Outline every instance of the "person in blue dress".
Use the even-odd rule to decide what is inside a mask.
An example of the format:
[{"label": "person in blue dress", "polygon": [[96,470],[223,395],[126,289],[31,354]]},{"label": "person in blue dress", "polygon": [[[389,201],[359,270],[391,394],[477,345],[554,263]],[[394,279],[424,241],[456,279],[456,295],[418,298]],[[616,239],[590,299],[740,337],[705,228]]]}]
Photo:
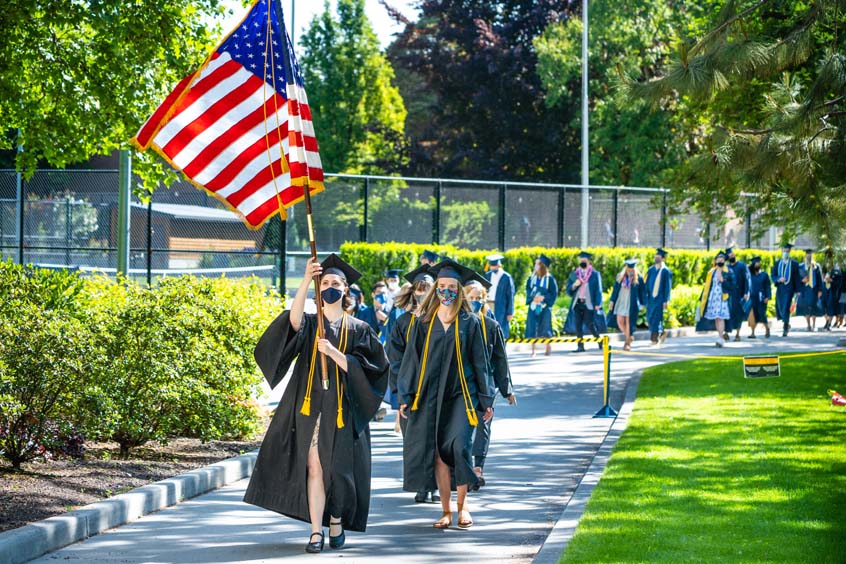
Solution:
[{"label": "person in blue dress", "polygon": [[792,244],[787,243],[782,246],[782,258],[774,264],[771,273],[771,279],[776,287],[776,318],[783,323],[782,337],[787,337],[790,329],[790,318],[793,299],[799,284],[799,265],[797,261],[790,258],[790,252],[793,247]]},{"label": "person in blue dress", "polygon": [[[569,333],[575,333],[578,338],[583,338],[586,328],[594,337],[599,338],[598,318],[602,318],[603,326],[605,320],[602,311],[602,286],[600,273],[594,269],[591,263],[593,255],[585,250],[578,254],[579,266],[569,276],[566,287],[567,294],[572,298],[565,326],[565,330]],[[576,352],[585,352],[584,344],[580,341],[577,346]],[[598,348],[602,348],[601,342]]]},{"label": "person in blue dress", "polygon": [[647,320],[652,344],[656,346],[659,342],[664,342],[666,338],[666,333],[664,329],[664,317],[669,305],[671,294],[673,275],[672,271],[666,266],[667,251],[659,247],[655,252],[654,263],[648,270],[646,279],[647,299]]},{"label": "person in blue dress", "polygon": [[725,329],[731,318],[730,309],[730,296],[735,284],[733,271],[726,264],[726,254],[723,250],[717,254],[712,267],[707,274],[701,295],[697,315],[696,331],[703,332],[716,330],[718,334],[716,342],[716,347],[723,347],[723,341],[728,341],[728,334]]},{"label": "person in blue dress", "polygon": [[647,286],[637,267],[637,259],[627,259],[623,269],[616,277],[609,303],[609,308],[607,324],[609,328],[619,329],[625,336],[624,350],[631,350],[631,344],[634,339],[632,334],[637,324],[639,311],[645,309],[647,300]]},{"label": "person in blue dress", "polygon": [[504,339],[508,339],[510,335],[510,322],[513,317],[515,288],[514,281],[511,275],[502,268],[502,261],[505,257],[500,254],[493,254],[486,257],[490,269],[483,275],[491,285],[486,304],[488,310],[492,310],[494,317],[499,324],[503,334]]},{"label": "person in blue dress", "polygon": [[756,338],[755,331],[758,324],[763,324],[765,328],[765,337],[770,338],[770,328],[767,316],[767,309],[769,301],[772,297],[771,281],[767,272],[761,270],[761,256],[756,256],[751,259],[749,266],[750,274],[750,301],[751,305],[748,319],[748,323],[751,330],[750,340]]},{"label": "person in blue dress", "polygon": [[840,270],[836,267],[828,270],[825,275],[823,281],[823,306],[826,323],[822,330],[831,331],[834,323],[837,321],[839,309],[841,274]]},{"label": "person in blue dress", "polygon": [[[546,338],[553,337],[552,308],[557,298],[559,289],[556,279],[548,270],[552,260],[542,253],[536,260],[533,275],[526,281],[526,303],[529,307],[526,323],[525,338]],[[545,354],[549,355],[551,351],[551,344],[547,342]],[[532,355],[535,355],[535,347],[532,343]]]},{"label": "person in blue dress", "polygon": [[796,314],[805,317],[808,332],[813,332],[816,328],[816,318],[822,315],[821,302],[823,295],[823,279],[821,267],[813,259],[813,250],[809,249],[805,251],[805,260],[799,264],[799,283],[796,310]]},{"label": "person in blue dress", "polygon": [[729,326],[726,330],[727,332],[736,331],[734,341],[740,342],[740,332],[743,322],[747,319],[748,315],[750,284],[750,274],[746,263],[737,259],[736,254],[733,248],[729,247],[726,251],[728,262],[728,267],[732,270],[735,281],[735,285],[730,295],[730,312],[731,316]]}]

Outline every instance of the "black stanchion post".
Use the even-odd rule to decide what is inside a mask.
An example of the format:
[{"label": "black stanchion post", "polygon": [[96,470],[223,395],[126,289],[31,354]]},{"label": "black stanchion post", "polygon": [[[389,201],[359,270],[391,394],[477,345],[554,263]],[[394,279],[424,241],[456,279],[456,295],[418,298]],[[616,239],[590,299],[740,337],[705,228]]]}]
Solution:
[{"label": "black stanchion post", "polygon": [[610,372],[611,354],[609,341],[609,337],[605,335],[602,341],[603,346],[604,368],[603,396],[604,406],[592,417],[597,418],[616,418],[617,412],[610,405]]}]

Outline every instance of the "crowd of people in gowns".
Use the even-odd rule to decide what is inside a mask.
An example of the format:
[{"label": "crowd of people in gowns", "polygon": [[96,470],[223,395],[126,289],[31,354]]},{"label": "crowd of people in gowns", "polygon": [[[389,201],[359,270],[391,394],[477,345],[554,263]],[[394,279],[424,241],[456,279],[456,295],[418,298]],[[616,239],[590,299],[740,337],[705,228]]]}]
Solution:
[{"label": "crowd of people in gowns", "polygon": [[[441,504],[441,516],[433,522],[434,529],[473,527],[469,496],[487,484],[484,469],[490,443],[496,395],[516,406],[506,350],[514,314],[515,288],[513,277],[503,269],[503,254],[489,254],[484,275],[431,251],[424,251],[418,267],[409,272],[390,268],[371,288],[369,305],[357,283],[362,274],[334,254],[320,263],[310,259],[290,308],[275,319],[256,345],[255,358],[271,390],[289,378],[262,443],[244,501],[310,524],[312,530],[305,551],[316,554],[324,550],[326,526],[331,549],[345,546],[347,530],[365,532],[369,512],[371,461],[370,422],[384,412],[383,401],[396,411],[395,431],[403,437],[403,490],[413,494],[415,502]],[[783,321],[783,336],[789,335],[791,314],[805,317],[808,330],[814,331],[817,317],[825,317],[825,330],[842,326],[846,309],[846,277],[839,267],[823,269],[808,249],[802,262],[791,259],[789,244],[768,273],[758,255],[745,264],[730,247],[717,253],[706,275],[696,312],[696,331],[716,331],[718,348],[732,338],[739,342],[742,323],[747,322],[754,340],[759,326],[769,338],[768,302],[774,299],[776,318]],[[563,331],[592,342],[611,327],[624,334],[623,350],[631,350],[640,312],[644,312],[651,345],[658,346],[666,340],[665,323],[673,287],[673,273],[666,263],[668,252],[658,247],[644,277],[636,259],[626,259],[614,279],[606,313],[601,278],[590,252],[581,252],[562,289],[551,271],[552,258],[540,253],[524,288],[527,311],[524,338],[545,340],[556,334],[553,310],[561,290],[571,298]],[[318,280],[322,315],[305,312],[311,281]],[[579,340],[575,352],[585,352],[585,341]]]}]

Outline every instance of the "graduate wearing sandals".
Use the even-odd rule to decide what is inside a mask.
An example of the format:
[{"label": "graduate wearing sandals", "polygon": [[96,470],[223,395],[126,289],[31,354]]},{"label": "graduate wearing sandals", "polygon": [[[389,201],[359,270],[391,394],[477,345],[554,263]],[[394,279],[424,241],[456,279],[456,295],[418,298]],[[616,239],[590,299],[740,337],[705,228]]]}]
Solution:
[{"label": "graduate wearing sandals", "polygon": [[637,259],[626,259],[624,267],[615,279],[609,305],[609,312],[607,316],[607,324],[609,328],[615,328],[622,332],[625,336],[624,350],[631,350],[631,344],[634,340],[633,333],[636,328],[639,312],[647,307],[647,286],[642,276],[637,269]]},{"label": "graduate wearing sandals", "polygon": [[451,502],[451,475],[454,471],[457,494],[459,528],[470,528],[473,524],[467,501],[467,491],[478,483],[472,460],[473,429],[480,423],[477,412],[483,412],[483,421],[492,418],[493,384],[490,377],[481,325],[478,317],[472,314],[464,296],[463,285],[478,276],[475,272],[451,260],[444,260],[431,268],[437,277],[435,286],[420,306],[419,315],[412,328],[399,373],[400,415],[408,420],[403,448],[404,490],[411,492],[437,487],[440,493],[443,517],[434,523],[434,528],[448,528],[453,524]]},{"label": "graduate wearing sandals", "polygon": [[[343,302],[349,298],[348,286],[361,276],[357,271],[333,254],[320,264],[310,259],[290,311],[283,312],[265,331],[255,350],[256,360],[271,388],[275,388],[285,377],[292,362],[294,366],[289,382],[262,442],[244,501],[311,524],[312,533],[305,551],[315,553],[322,551],[324,544],[323,526],[329,526],[330,546],[339,549],[345,542],[345,530],[364,532],[367,524],[370,498],[371,458],[369,422],[378,409],[388,383],[388,361],[381,343],[369,325],[346,313]],[[325,339],[317,339],[317,314],[303,314],[310,281],[319,276],[324,308]],[[323,390],[319,352],[327,356],[329,390]]]}]

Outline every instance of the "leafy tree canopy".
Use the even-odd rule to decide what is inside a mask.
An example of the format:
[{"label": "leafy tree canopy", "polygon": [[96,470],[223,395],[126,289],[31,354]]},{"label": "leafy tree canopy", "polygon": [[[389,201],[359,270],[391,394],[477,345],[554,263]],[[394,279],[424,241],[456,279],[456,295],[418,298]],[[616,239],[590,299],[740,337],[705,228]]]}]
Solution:
[{"label": "leafy tree canopy", "polygon": [[392,83],[394,79],[393,68],[379,49],[378,40],[365,13],[364,0],[338,0],[336,17],[326,1],[323,13],[314,18],[302,39],[304,50],[302,65],[324,169],[335,172],[356,173],[382,173],[395,171],[406,162],[407,144],[405,133],[406,110],[398,89]]},{"label": "leafy tree canopy", "polygon": [[[11,134],[0,136],[0,149],[11,149],[20,144],[25,150],[17,158],[16,166],[30,176],[40,163],[59,168],[119,149],[129,148],[128,140],[181,78],[196,69],[220,33],[214,18],[224,13],[219,0],[82,0],[71,2],[59,0],[6,0],[0,14],[0,120]],[[136,171],[151,178],[175,177],[169,167],[151,154],[140,154],[135,162]]]}]

